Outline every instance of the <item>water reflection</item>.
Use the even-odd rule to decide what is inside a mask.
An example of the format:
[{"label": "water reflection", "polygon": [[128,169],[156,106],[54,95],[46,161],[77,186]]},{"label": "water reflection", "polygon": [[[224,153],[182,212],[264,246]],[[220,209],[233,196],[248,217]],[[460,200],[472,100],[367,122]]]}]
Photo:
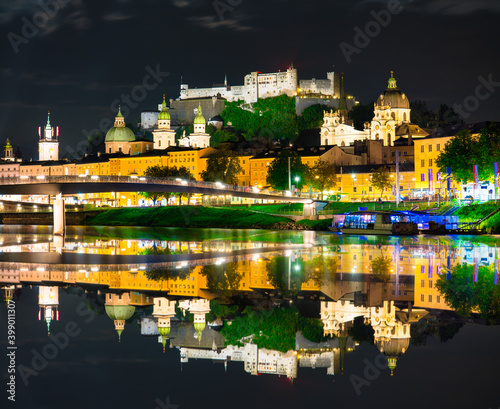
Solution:
[{"label": "water reflection", "polygon": [[227,367],[241,361],[247,373],[284,375],[291,380],[299,376],[301,367],[323,368],[328,375],[341,374],[345,355],[355,350],[361,342],[372,343],[385,356],[391,373],[412,344],[424,345],[428,335],[437,334],[443,341],[451,338],[460,330],[462,319],[455,312],[468,317],[477,315],[491,323],[497,323],[500,309],[498,282],[498,241],[490,237],[481,241],[455,237],[383,238],[373,243],[372,239],[322,235],[286,235],[286,239],[278,233],[259,233],[259,240],[254,241],[249,233],[190,240],[187,235],[174,239],[147,237],[145,230],[137,240],[111,237],[111,232],[94,230],[69,236],[65,243],[56,245],[48,235],[24,236],[20,233],[4,234],[0,250],[0,282],[7,304],[29,286],[38,287],[38,320],[44,321],[49,334],[56,320],[64,321],[65,306],[60,304],[60,292],[70,295],[78,288],[86,294],[88,308],[109,316],[109,331],[117,331],[116,342],[125,342],[135,323],[140,325],[140,333],[165,352],[167,346],[178,349],[178,359],[185,365],[193,358],[213,360]]}]

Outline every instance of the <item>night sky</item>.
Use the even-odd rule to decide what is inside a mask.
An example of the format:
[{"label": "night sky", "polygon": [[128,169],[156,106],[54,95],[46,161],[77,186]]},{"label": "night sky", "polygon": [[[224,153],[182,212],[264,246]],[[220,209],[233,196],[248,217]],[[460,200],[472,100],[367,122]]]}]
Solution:
[{"label": "night sky", "polygon": [[[37,127],[45,124],[47,111],[51,111],[53,125],[60,126],[60,151],[63,155],[67,146],[77,150],[78,143],[86,140],[85,131],[100,130],[107,131],[118,101],[130,109],[126,121],[135,122],[141,111],[155,109],[165,92],[167,99],[178,97],[181,79],[191,87],[207,87],[223,82],[226,73],[230,84],[242,86],[244,75],[252,71],[273,72],[286,69],[292,63],[297,68],[300,79],[326,78],[326,71],[344,71],[347,92],[352,93],[362,103],[373,102],[384,89],[393,69],[399,86],[411,100],[425,100],[432,109],[440,103],[461,104],[476,92],[481,77],[491,84],[467,115],[466,121],[500,120],[498,109],[500,105],[500,59],[496,47],[500,34],[500,3],[489,0],[419,0],[403,1],[395,7],[386,1],[219,0],[215,1],[189,0],[46,0],[42,2],[52,15],[44,11],[38,0],[2,0],[0,7],[1,40],[0,57],[0,145],[9,137],[14,146],[20,145],[25,159],[37,159]],[[368,23],[375,21],[374,15],[390,7],[399,12],[391,15],[391,21],[347,59],[341,49],[342,42],[353,47],[356,27],[363,31]],[[122,96],[142,84],[149,70],[160,70],[158,81],[149,81],[148,91],[135,93],[141,101],[126,102]]]}]

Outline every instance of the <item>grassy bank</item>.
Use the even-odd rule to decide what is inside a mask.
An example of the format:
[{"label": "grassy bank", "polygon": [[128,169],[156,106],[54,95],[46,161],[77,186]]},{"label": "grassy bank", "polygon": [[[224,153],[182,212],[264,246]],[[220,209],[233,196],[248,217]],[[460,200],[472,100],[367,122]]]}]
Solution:
[{"label": "grassy bank", "polygon": [[[483,218],[487,216],[499,208],[500,208],[500,204],[493,202],[489,202],[485,203],[479,204],[474,204],[467,206],[462,207],[453,214],[459,217],[459,222],[474,222]],[[500,233],[500,211],[494,215],[483,222],[480,227],[485,228],[488,232],[495,233]]]},{"label": "grassy bank", "polygon": [[146,226],[169,227],[214,228],[233,228],[244,229],[255,228],[278,229],[283,226],[294,222],[288,218],[256,213],[242,209],[232,209],[210,208],[198,206],[174,206],[172,207],[132,208],[111,209],[85,221],[87,225],[118,226]]}]

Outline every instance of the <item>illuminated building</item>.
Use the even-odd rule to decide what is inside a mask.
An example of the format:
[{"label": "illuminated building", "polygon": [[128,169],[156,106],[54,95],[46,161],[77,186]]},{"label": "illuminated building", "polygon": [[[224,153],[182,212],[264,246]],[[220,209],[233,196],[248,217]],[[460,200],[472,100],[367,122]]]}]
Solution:
[{"label": "illuminated building", "polygon": [[43,135],[41,127],[39,127],[39,143],[38,141],[39,159],[41,161],[57,161],[59,158],[59,143],[58,139],[59,133],[59,128],[54,129],[50,123],[50,111],[48,114],[47,123],[43,131]]},{"label": "illuminated building", "polygon": [[115,329],[117,333],[119,338],[119,343],[121,340],[121,335],[125,328],[125,322],[133,316],[135,312],[135,307],[130,305],[130,294],[126,293],[118,294],[109,293],[106,294],[105,309],[107,316],[113,320]]},{"label": "illuminated building", "polygon": [[39,311],[38,320],[44,320],[47,326],[47,331],[50,336],[50,325],[53,320],[59,320],[59,311],[58,313],[59,300],[58,295],[59,287],[53,286],[39,286],[39,298],[38,296]]},{"label": "illuminated building", "polygon": [[171,146],[175,146],[175,131],[171,129],[171,122],[170,115],[168,111],[166,106],[165,95],[163,97],[162,109],[158,116],[158,123],[157,128],[153,130],[154,145],[154,149],[163,149],[167,148]]}]

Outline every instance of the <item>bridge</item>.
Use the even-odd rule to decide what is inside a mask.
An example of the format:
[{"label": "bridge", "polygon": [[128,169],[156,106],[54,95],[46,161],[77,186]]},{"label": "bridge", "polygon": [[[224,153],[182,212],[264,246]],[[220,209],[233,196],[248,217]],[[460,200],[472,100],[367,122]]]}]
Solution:
[{"label": "bridge", "polygon": [[281,195],[265,193],[261,193],[259,189],[251,187],[233,186],[216,182],[210,182],[186,180],[178,178],[163,178],[128,176],[106,176],[90,175],[68,176],[24,176],[13,178],[0,178],[0,194],[19,195],[52,195],[56,196],[53,206],[54,220],[54,235],[64,235],[65,225],[64,200],[62,196],[89,193],[122,192],[151,192],[184,193],[208,195],[221,195],[273,201],[304,203],[304,216],[311,216],[316,214],[316,209],[325,205],[326,201],[317,200],[289,195]]}]

